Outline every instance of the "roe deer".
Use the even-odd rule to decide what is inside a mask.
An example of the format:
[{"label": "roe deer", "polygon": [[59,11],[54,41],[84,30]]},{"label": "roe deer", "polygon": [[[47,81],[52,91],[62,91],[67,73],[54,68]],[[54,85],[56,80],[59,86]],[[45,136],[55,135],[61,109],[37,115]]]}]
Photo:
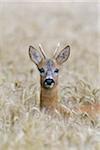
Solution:
[{"label": "roe deer", "polygon": [[[71,112],[71,111],[67,110],[69,109],[63,105],[59,103],[59,98],[58,94],[59,92],[58,90],[59,86],[58,79],[60,66],[67,60],[70,54],[70,46],[66,46],[58,55],[57,52],[59,45],[58,46],[53,55],[52,58],[48,58],[45,53],[41,45],[39,45],[39,46],[41,53],[32,46],[29,47],[29,55],[32,61],[36,64],[38,69],[40,73],[40,83],[41,87],[40,96],[40,110],[44,109],[51,113],[53,113],[59,115],[60,115],[65,118],[70,116]],[[95,119],[96,113],[100,113],[100,105],[99,103],[95,103],[92,105],[86,105],[79,108],[81,112],[85,112],[89,114],[91,118],[91,119]]]},{"label": "roe deer", "polygon": [[29,55],[32,61],[36,64],[38,69],[40,73],[40,83],[41,87],[40,96],[40,110],[44,109],[51,113],[58,114],[64,117],[67,116],[69,116],[69,112],[66,107],[60,104],[59,101],[58,90],[59,86],[58,81],[59,70],[61,65],[67,60],[70,54],[70,46],[66,46],[57,56],[57,51],[59,46],[59,42],[58,45],[58,46],[55,51],[54,54],[51,59],[47,57],[41,45],[39,45],[39,46],[41,53],[32,46],[29,47]]}]

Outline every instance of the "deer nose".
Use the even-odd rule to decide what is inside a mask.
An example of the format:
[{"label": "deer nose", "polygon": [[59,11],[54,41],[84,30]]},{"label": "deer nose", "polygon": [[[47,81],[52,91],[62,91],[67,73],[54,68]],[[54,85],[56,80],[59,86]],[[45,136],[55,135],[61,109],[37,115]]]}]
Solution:
[{"label": "deer nose", "polygon": [[53,82],[54,84],[54,80],[52,79],[46,79],[45,82],[47,85],[52,85]]}]

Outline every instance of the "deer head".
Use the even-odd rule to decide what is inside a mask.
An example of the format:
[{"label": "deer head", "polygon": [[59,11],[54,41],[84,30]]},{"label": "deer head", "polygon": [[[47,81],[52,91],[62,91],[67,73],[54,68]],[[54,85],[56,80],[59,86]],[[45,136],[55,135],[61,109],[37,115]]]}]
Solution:
[{"label": "deer head", "polygon": [[41,86],[46,89],[51,89],[57,85],[58,83],[58,78],[60,66],[67,60],[70,54],[70,46],[67,46],[63,49],[62,50],[58,55],[57,53],[57,49],[58,51],[59,43],[58,46],[54,53],[53,57],[52,58],[48,58],[45,53],[41,45],[39,45],[39,46],[41,53],[36,49],[32,46],[29,47],[29,55],[32,61],[36,64],[38,69],[40,73],[40,76]]}]

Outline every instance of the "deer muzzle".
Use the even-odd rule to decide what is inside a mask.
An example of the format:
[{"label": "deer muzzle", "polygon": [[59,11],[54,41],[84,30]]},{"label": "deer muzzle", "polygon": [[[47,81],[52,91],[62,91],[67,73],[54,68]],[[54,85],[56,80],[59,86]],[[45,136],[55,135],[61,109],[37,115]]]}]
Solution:
[{"label": "deer muzzle", "polygon": [[44,87],[50,89],[48,88],[53,88],[53,87],[55,83],[55,81],[51,78],[47,78],[44,82]]}]

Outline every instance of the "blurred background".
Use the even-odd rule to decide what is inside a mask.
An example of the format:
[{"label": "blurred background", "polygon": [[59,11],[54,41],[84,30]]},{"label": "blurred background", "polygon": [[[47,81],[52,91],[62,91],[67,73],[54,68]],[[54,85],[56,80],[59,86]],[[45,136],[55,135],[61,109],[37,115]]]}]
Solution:
[{"label": "blurred background", "polygon": [[[69,59],[66,67],[64,70],[64,74],[66,77],[68,72],[69,77],[77,75],[91,82],[98,84],[99,78],[98,80],[99,72],[99,58],[98,37],[98,33],[99,29],[98,22],[99,22],[98,15],[98,3],[95,2],[93,3],[86,2],[82,3],[81,2],[63,3],[58,2],[42,3],[37,2],[31,3],[21,3],[15,2],[17,3],[0,3],[0,60],[1,68],[5,66],[9,68],[9,65],[13,65],[11,66],[14,67],[14,72],[16,72],[15,77],[18,72],[29,72],[33,65],[29,60],[28,51],[29,45],[32,45],[38,48],[38,43],[42,43],[45,50],[48,55],[52,54],[57,45],[59,41],[61,44],[60,51],[66,44],[70,45],[71,49],[71,55]],[[66,79],[67,81],[67,76]]]}]

